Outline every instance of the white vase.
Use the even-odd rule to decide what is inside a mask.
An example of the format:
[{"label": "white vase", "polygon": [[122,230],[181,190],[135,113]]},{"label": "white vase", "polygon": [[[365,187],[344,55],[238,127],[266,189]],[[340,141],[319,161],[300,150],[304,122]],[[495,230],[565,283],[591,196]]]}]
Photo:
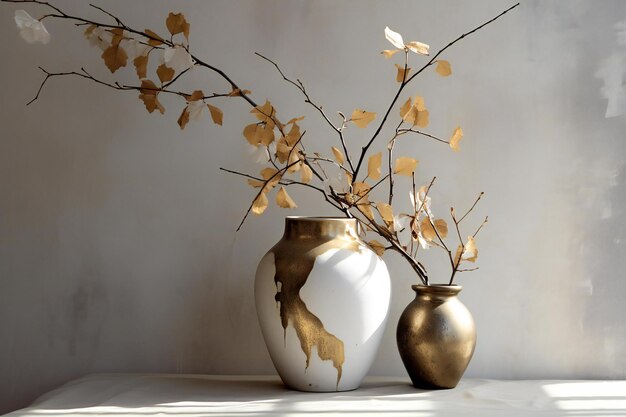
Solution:
[{"label": "white vase", "polygon": [[341,218],[286,217],[284,237],[261,259],[256,273],[255,294],[257,312],[262,332],[272,360],[283,382],[292,389],[318,392],[356,390],[369,370],[378,349],[387,319],[390,297],[390,278],[384,262],[358,238],[357,220]]}]

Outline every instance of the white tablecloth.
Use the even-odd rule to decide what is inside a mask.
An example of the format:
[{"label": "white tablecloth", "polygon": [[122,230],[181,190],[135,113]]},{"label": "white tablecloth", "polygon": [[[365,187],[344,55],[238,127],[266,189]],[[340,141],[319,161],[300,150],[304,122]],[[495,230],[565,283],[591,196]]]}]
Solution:
[{"label": "white tablecloth", "polygon": [[7,414],[12,417],[39,416],[158,416],[178,415],[187,417],[206,416],[281,416],[288,417],[325,415],[417,417],[438,416],[626,416],[626,381],[570,381],[566,380],[540,381],[506,381],[463,379],[457,388],[450,390],[429,391],[414,389],[406,378],[368,377],[360,389],[351,392],[331,393],[304,393],[285,389],[277,377],[259,376],[217,376],[149,374],[96,374],[73,381],[41,397],[30,407]]}]

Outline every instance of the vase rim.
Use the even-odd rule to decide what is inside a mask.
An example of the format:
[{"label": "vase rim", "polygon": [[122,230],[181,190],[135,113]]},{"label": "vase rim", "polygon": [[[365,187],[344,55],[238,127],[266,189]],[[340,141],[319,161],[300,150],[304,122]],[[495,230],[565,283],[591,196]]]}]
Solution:
[{"label": "vase rim", "polygon": [[295,221],[301,220],[308,221],[345,221],[354,222],[358,219],[352,218],[332,216],[285,216],[286,220]]},{"label": "vase rim", "polygon": [[338,237],[354,239],[358,238],[359,230],[359,225],[356,218],[330,217],[287,216],[285,219],[285,229],[284,238],[290,239],[293,238],[303,239],[318,238],[334,238]]},{"label": "vase rim", "polygon": [[414,291],[419,294],[448,295],[454,295],[459,293],[463,288],[462,286],[454,284],[452,285],[442,283],[440,284],[434,284],[424,285],[420,284],[410,286]]}]

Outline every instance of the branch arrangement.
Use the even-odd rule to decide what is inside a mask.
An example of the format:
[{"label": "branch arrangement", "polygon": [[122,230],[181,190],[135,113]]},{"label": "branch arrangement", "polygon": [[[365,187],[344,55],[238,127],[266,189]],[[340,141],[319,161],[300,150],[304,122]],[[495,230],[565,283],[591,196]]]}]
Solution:
[{"label": "branch arrangement", "polygon": [[[271,64],[285,82],[298,89],[307,105],[312,106],[337,137],[338,143],[325,154],[308,150],[304,142],[305,132],[300,126],[303,116],[281,121],[274,106],[268,101],[261,105],[252,99],[250,90],[242,88],[223,71],[194,55],[190,47],[190,24],[182,13],[169,13],[165,23],[169,35],[163,36],[150,29],[141,30],[128,26],[117,16],[96,5],[89,5],[103,14],[104,21],[96,21],[69,14],[49,2],[41,0],[0,0],[11,3],[33,3],[44,7],[48,13],[36,20],[22,10],[15,11],[15,20],[22,36],[28,42],[49,43],[50,36],[42,22],[51,18],[67,20],[82,29],[87,40],[102,51],[101,57],[111,73],[132,65],[138,77],[138,84],[130,85],[96,78],[84,68],[77,71],[51,72],[41,68],[45,76],[35,96],[28,104],[37,100],[47,82],[56,77],[78,77],[116,90],[136,92],[148,111],[164,114],[165,108],[159,100],[161,94],[172,95],[180,98],[183,107],[177,122],[182,130],[192,120],[202,119],[205,108],[215,124],[222,125],[224,113],[214,103],[218,100],[238,98],[244,100],[251,108],[253,122],[244,127],[243,135],[250,145],[257,162],[265,165],[257,175],[221,168],[225,172],[244,177],[256,192],[237,230],[240,230],[250,213],[260,215],[268,208],[270,193],[275,192],[276,205],[283,208],[296,208],[296,204],[286,191],[289,186],[301,186],[313,191],[345,216],[358,219],[367,233],[376,235],[385,242],[374,239],[368,241],[369,246],[381,256],[386,250],[396,251],[408,262],[424,285],[429,285],[428,273],[423,264],[417,260],[419,251],[433,247],[444,250],[449,260],[451,271],[449,286],[453,283],[456,274],[477,269],[463,267],[464,262],[475,262],[478,254],[475,238],[486,223],[487,218],[464,240],[460,225],[483,197],[481,192],[473,204],[460,217],[452,207],[450,215],[458,243],[455,250],[446,240],[449,231],[448,222],[432,214],[430,191],[436,179],[418,188],[416,177],[417,159],[394,155],[395,144],[401,136],[415,134],[448,146],[457,152],[464,132],[457,126],[449,137],[444,138],[424,130],[429,125],[429,112],[421,96],[408,97],[398,109],[398,103],[406,86],[421,73],[432,67],[444,78],[452,74],[451,63],[439,58],[448,48],[517,7],[519,2],[491,19],[458,37],[442,48],[413,72],[409,65],[411,53],[421,56],[429,56],[429,45],[416,41],[405,43],[399,34],[386,27],[384,36],[396,48],[381,52],[389,60],[399,52],[403,64],[396,64],[398,88],[372,135],[360,150],[349,150],[345,136],[350,126],[365,130],[375,120],[378,114],[358,108],[349,114],[339,112],[335,123],[321,105],[315,101],[301,80],[288,77],[276,62],[260,53],[256,55]],[[226,87],[208,94],[202,90],[180,91],[175,84],[194,66],[216,73],[226,83]],[[411,183],[408,195],[412,209],[407,213],[393,209],[397,176],[409,177]],[[383,151],[375,152],[371,149],[390,120],[394,108],[398,113],[397,124]],[[371,191],[385,186],[388,192],[385,201],[375,200]]]}]

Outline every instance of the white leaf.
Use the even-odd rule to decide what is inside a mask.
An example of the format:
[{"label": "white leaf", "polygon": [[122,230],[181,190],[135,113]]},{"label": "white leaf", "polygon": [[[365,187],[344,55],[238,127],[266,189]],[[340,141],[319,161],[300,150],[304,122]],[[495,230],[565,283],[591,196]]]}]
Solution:
[{"label": "white leaf", "polygon": [[413,52],[419,54],[425,55],[429,55],[429,45],[416,41],[412,41],[407,44],[406,47]]},{"label": "white leaf", "polygon": [[50,40],[50,35],[43,24],[38,20],[33,18],[25,11],[20,9],[15,11],[14,19],[22,38],[29,44],[38,43],[47,44]]},{"label": "white leaf", "polygon": [[150,46],[141,43],[133,39],[124,39],[120,42],[120,46],[125,50],[129,60],[134,60],[136,57],[146,55]]},{"label": "white leaf", "polygon": [[402,36],[399,33],[395,32],[388,27],[386,27],[385,30],[385,36],[388,41],[394,46],[399,49],[404,49],[405,47]]},{"label": "white leaf", "polygon": [[166,48],[163,55],[163,60],[167,67],[174,69],[178,73],[179,73],[190,68],[194,65],[193,60],[191,56],[184,47],[177,45],[173,47]]},{"label": "white leaf", "polygon": [[196,100],[188,103],[187,108],[187,109],[189,113],[189,119],[192,120],[198,120],[201,118],[203,109],[206,108],[206,104],[201,100]]},{"label": "white leaf", "polygon": [[262,144],[257,145],[257,146],[249,144],[248,152],[251,158],[255,163],[261,164],[265,164],[270,161],[270,156],[268,152],[268,148]]},{"label": "white leaf", "polygon": [[91,46],[95,46],[104,51],[111,45],[113,35],[109,32],[100,27],[96,27],[90,33],[87,38]]}]

